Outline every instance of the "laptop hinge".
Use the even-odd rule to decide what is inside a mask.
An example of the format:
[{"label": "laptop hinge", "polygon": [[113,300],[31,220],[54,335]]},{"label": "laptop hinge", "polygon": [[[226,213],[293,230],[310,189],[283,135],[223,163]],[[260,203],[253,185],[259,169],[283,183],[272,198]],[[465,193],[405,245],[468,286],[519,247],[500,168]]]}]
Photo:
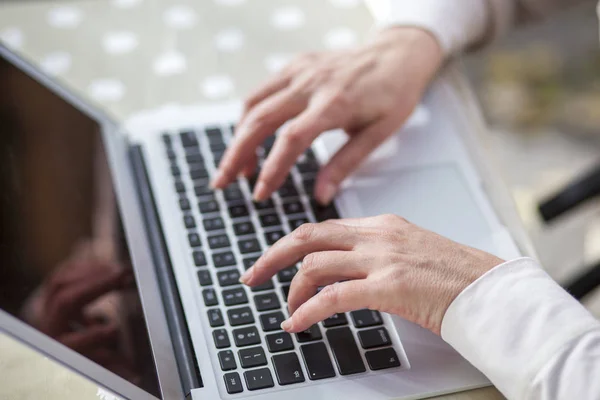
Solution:
[{"label": "laptop hinge", "polygon": [[162,226],[159,219],[147,171],[144,155],[140,145],[131,145],[129,151],[130,160],[135,180],[146,231],[150,245],[155,268],[166,314],[167,322],[174,349],[175,357],[178,367],[184,393],[188,399],[192,389],[202,387],[202,380],[199,368],[177,288],[167,247],[164,238]]}]

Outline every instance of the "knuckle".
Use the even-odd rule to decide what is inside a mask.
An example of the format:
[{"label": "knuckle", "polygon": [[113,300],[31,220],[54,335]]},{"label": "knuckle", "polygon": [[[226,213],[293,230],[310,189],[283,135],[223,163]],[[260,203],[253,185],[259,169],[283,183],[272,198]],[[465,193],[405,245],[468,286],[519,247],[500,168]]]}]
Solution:
[{"label": "knuckle", "polygon": [[340,284],[332,284],[327,286],[326,286],[321,290],[320,295],[322,300],[324,304],[331,307],[335,307],[339,304],[341,295],[340,292]]},{"label": "knuckle", "polygon": [[317,225],[313,223],[305,223],[299,227],[294,231],[293,231],[292,235],[294,239],[300,242],[307,242],[311,240],[314,236],[317,228]]},{"label": "knuckle", "polygon": [[294,124],[290,124],[284,135],[281,136],[285,141],[286,145],[293,147],[300,146],[304,141],[303,132],[298,126]]},{"label": "knuckle", "polygon": [[320,269],[323,265],[322,258],[318,253],[312,253],[306,256],[305,256],[302,262],[301,270],[305,276],[309,277],[309,278],[315,275],[316,271]]}]

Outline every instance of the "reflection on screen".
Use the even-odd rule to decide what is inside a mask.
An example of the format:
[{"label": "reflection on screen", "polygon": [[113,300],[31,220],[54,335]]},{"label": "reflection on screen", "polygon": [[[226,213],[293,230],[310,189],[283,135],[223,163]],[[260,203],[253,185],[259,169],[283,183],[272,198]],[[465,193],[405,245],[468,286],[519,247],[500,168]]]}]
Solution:
[{"label": "reflection on screen", "polygon": [[0,58],[0,307],[73,350],[153,394],[158,394],[154,365],[126,242],[122,231],[111,180],[100,135],[96,124]]}]

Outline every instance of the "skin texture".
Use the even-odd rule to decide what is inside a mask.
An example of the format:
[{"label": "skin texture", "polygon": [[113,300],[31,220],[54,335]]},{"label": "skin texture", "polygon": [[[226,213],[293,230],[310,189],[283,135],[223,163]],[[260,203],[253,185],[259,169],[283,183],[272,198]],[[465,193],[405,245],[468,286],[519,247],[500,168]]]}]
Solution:
[{"label": "skin texture", "polygon": [[[289,310],[291,317],[282,324],[282,328],[289,332],[300,332],[336,313],[368,308],[397,315],[415,323],[439,335],[443,318],[451,302],[468,286],[487,271],[500,264],[504,261],[482,251],[461,245],[441,236],[416,226],[395,215],[385,215],[371,218],[338,220],[315,224],[305,224],[273,245],[242,277],[241,281],[250,286],[260,285],[282,269],[302,260],[302,266],[292,281],[288,299]],[[317,287],[325,287],[317,294]]]},{"label": "skin texture", "polygon": [[443,53],[436,39],[426,31],[410,27],[398,27],[381,31],[374,40],[361,47],[346,51],[304,54],[293,61],[284,70],[267,81],[247,98],[243,115],[236,129],[236,134],[219,167],[219,172],[211,184],[216,188],[224,188],[241,174],[249,176],[256,172],[256,148],[287,121],[261,170],[254,193],[255,200],[265,200],[282,184],[296,160],[323,131],[342,128],[347,134],[349,140],[320,172],[316,181],[315,198],[325,205],[332,200],[342,181],[374,150],[403,124],[417,105],[425,90],[443,62]]}]

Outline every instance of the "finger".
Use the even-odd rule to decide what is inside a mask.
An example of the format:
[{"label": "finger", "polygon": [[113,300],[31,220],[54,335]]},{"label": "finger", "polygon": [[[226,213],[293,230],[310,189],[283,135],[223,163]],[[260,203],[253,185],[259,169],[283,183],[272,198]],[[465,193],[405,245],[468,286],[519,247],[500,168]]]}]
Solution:
[{"label": "finger", "polygon": [[258,163],[258,158],[256,154],[253,154],[250,158],[246,165],[242,168],[242,175],[248,179],[255,175]]},{"label": "finger", "polygon": [[344,179],[359,166],[367,157],[370,154],[390,136],[401,123],[395,115],[376,122],[357,134],[352,136],[348,141],[330,160],[326,165],[322,167],[317,177],[317,181],[315,187],[315,196],[316,200],[325,205],[330,203],[338,190],[339,186]]},{"label": "finger", "polygon": [[281,185],[288,175],[290,170],[300,156],[322,132],[342,126],[344,121],[336,115],[328,115],[328,109],[321,106],[319,102],[313,104],[293,121],[289,125],[285,131],[276,140],[273,148],[262,168],[254,193],[255,200],[261,201],[267,198]]},{"label": "finger", "polygon": [[292,333],[300,332],[307,329],[314,324],[323,320],[337,313],[342,313],[364,308],[369,308],[369,305],[372,301],[373,291],[369,286],[367,280],[361,279],[337,283],[327,286],[316,295],[310,298],[295,311],[287,320],[283,322],[281,327],[286,331]]},{"label": "finger", "polygon": [[116,325],[96,325],[86,329],[85,331],[68,333],[56,339],[66,346],[79,352],[85,352],[88,350],[102,346],[115,341],[118,334],[118,330]]},{"label": "finger", "polygon": [[293,232],[278,241],[249,269],[241,277],[242,282],[251,286],[258,285],[264,282],[280,270],[297,262],[310,253],[339,250],[344,251],[350,250],[362,241],[361,236],[355,231],[340,225],[323,223],[319,224],[304,224]]},{"label": "finger", "polygon": [[290,314],[294,313],[296,309],[317,293],[317,288],[345,280],[365,278],[368,274],[369,267],[372,263],[367,258],[367,257],[356,252],[342,251],[329,251],[327,252],[313,253],[306,256],[303,261],[301,267],[293,279],[291,285],[288,297],[288,307]]},{"label": "finger", "polygon": [[270,78],[250,94],[245,101],[243,115],[240,121],[241,122],[250,111],[253,108],[268,97],[285,88],[290,84],[293,75],[285,71]]},{"label": "finger", "polygon": [[236,133],[220,164],[216,177],[211,183],[214,188],[222,188],[237,178],[238,173],[255,154],[258,146],[269,136],[273,134],[283,123],[297,115],[306,107],[306,97],[295,90],[287,89],[270,97],[255,107],[252,111],[237,128]]}]

